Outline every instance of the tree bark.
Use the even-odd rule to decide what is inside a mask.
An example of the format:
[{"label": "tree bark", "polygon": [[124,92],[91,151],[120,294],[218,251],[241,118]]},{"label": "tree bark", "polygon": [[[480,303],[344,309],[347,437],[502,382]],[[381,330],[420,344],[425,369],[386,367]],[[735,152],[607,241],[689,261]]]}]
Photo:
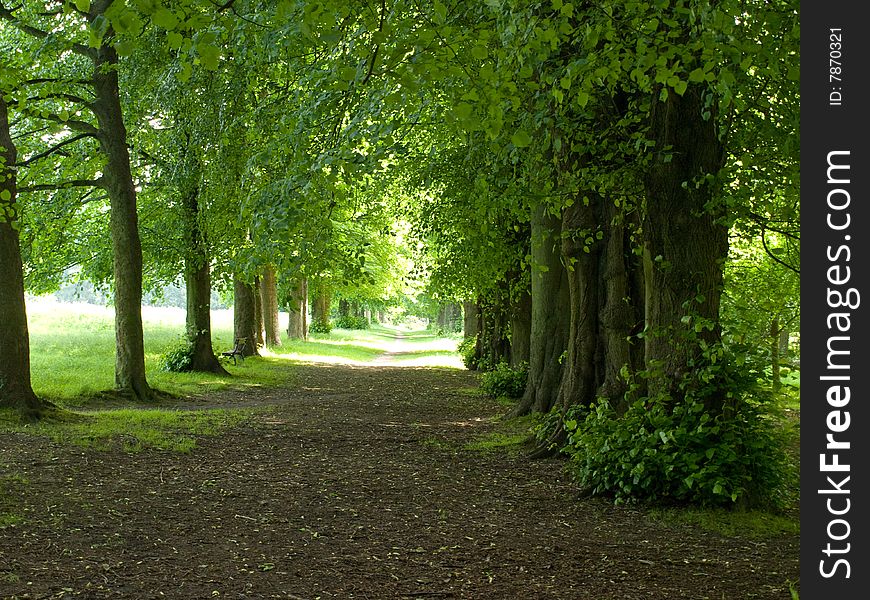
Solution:
[{"label": "tree bark", "polygon": [[24,292],[23,271],[19,242],[16,176],[12,166],[17,162],[17,152],[11,136],[6,102],[0,93],[0,312],[4,315],[0,319],[0,407],[15,409],[23,418],[32,419],[39,417],[48,405],[39,399],[33,391],[31,383],[29,336]]},{"label": "tree bark", "polygon": [[260,292],[260,277],[258,276],[254,278],[253,291],[254,314],[255,326],[255,331],[256,347],[259,348],[265,346],[264,329],[264,320],[262,298]]},{"label": "tree bark", "polygon": [[463,304],[463,332],[465,338],[473,338],[477,336],[478,330],[478,314],[479,310],[477,302],[465,301]]},{"label": "tree bark", "polygon": [[213,351],[212,342],[210,316],[211,293],[210,270],[207,247],[203,232],[199,225],[200,209],[198,200],[199,190],[198,185],[194,185],[188,190],[183,190],[183,206],[186,229],[185,274],[186,294],[186,330],[187,338],[193,346],[193,354],[190,370],[228,375]]},{"label": "tree bark", "polygon": [[281,346],[280,334],[277,280],[274,267],[267,265],[264,270],[260,283],[260,291],[265,334],[265,345],[270,346]]},{"label": "tree bark", "polygon": [[510,322],[511,334],[511,366],[516,367],[529,363],[531,347],[532,298],[530,292],[523,291],[512,301]]},{"label": "tree bark", "polygon": [[289,310],[288,335],[289,339],[307,339],[307,280],[301,279],[296,284],[293,290],[288,306]]},{"label": "tree bark", "polygon": [[[111,40],[111,30],[101,47],[95,51],[93,81],[95,96],[92,106],[99,125],[98,139],[106,160],[103,173],[104,186],[110,201],[110,227],[113,255],[116,352],[115,385],[120,392],[131,394],[141,401],[152,401],[155,396],[146,379],[141,311],[142,291],[142,252],[138,226],[136,190],[133,183],[125,128],[120,101],[118,81],[118,58]],[[90,18],[91,22],[103,13],[110,2],[92,3]]]},{"label": "tree bark", "polygon": [[532,314],[530,341],[530,353],[528,383],[524,395],[509,415],[518,416],[533,412],[548,412],[556,402],[562,377],[562,355],[567,350],[569,326],[569,298],[567,274],[560,260],[559,234],[561,230],[561,218],[547,213],[545,206],[541,205],[534,209],[532,219],[531,253],[532,257],[531,276]]},{"label": "tree bark", "polygon": [[256,298],[257,294],[254,286],[245,282],[236,276],[234,282],[234,336],[236,340],[243,338],[246,340],[243,356],[252,356],[258,354],[256,343]]},{"label": "tree bark", "polygon": [[312,322],[321,325],[324,329],[329,327],[331,301],[331,295],[327,292],[324,291],[315,296],[314,300],[312,303]]},{"label": "tree bark", "polygon": [[[647,367],[659,373],[649,381],[650,396],[662,395],[679,398],[679,385],[700,352],[698,342],[715,343],[720,339],[719,310],[723,282],[722,265],[728,250],[727,228],[714,204],[718,190],[706,176],[715,176],[723,166],[724,152],[715,124],[715,117],[704,119],[706,88],[699,84],[690,84],[682,97],[672,92],[663,101],[655,92],[650,112],[650,136],[656,143],[655,158],[644,180],[647,206],[643,232],[647,261],[647,325],[645,355]],[[691,322],[685,323],[681,318],[691,314]],[[696,323],[704,327],[698,332],[694,331]]]}]

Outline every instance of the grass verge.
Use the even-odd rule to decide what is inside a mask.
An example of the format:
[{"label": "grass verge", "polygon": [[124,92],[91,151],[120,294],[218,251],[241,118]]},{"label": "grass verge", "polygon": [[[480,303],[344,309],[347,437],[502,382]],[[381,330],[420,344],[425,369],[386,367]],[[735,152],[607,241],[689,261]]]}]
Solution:
[{"label": "grass verge", "polygon": [[0,433],[16,432],[48,437],[59,443],[68,444],[99,450],[119,449],[128,452],[135,452],[150,449],[178,452],[189,452],[195,447],[197,436],[216,435],[227,428],[237,425],[249,416],[249,411],[235,410],[181,411],[149,409],[117,409],[88,413],[72,412],[60,413],[56,417],[42,420],[34,424],[23,424],[17,420],[17,416],[8,412],[0,412]]}]

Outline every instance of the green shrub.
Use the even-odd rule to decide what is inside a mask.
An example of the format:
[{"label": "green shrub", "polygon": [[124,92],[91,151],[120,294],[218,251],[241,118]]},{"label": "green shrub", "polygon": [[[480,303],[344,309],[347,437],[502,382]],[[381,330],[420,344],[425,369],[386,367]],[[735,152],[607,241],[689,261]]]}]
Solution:
[{"label": "green shrub", "polygon": [[168,372],[184,372],[189,371],[193,363],[194,347],[192,343],[186,339],[182,339],[160,357],[161,370]]},{"label": "green shrub", "polygon": [[313,333],[328,334],[332,331],[332,327],[331,323],[327,320],[314,320],[309,327],[309,332]]},{"label": "green shrub", "polygon": [[[585,417],[581,414],[563,421],[570,440],[564,451],[571,456],[574,474],[580,484],[594,493],[611,495],[618,501],[650,501],[706,505],[753,505],[782,506],[791,473],[773,406],[752,370],[728,360],[720,351],[717,361],[685,378],[680,387],[683,398],[640,398],[631,403],[623,416],[618,415],[606,400],[600,400]],[[725,407],[715,411],[708,409],[708,405]]]},{"label": "green shrub", "polygon": [[475,360],[475,355],[476,337],[467,337],[458,345],[457,350],[466,368],[473,370],[477,367]]},{"label": "green shrub", "polygon": [[528,368],[525,364],[516,369],[511,367],[506,362],[501,362],[496,366],[494,370],[484,373],[481,379],[481,388],[490,395],[497,398],[499,397],[518,398],[523,396],[526,387]]},{"label": "green shrub", "polygon": [[369,329],[369,322],[365,317],[349,315],[342,315],[335,322],[336,328],[355,330],[364,330]]}]

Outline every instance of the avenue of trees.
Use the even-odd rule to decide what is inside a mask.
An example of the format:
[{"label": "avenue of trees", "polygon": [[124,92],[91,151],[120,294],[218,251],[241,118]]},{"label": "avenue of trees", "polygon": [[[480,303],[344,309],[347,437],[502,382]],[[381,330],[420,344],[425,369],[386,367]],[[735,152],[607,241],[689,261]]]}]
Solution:
[{"label": "avenue of trees", "polygon": [[[142,292],[182,280],[187,291],[187,333],[195,370],[224,372],[213,352],[208,308],[213,289],[233,290],[236,336],[278,346],[282,336],[305,337],[308,327],[324,327],[333,303],[346,315],[382,310],[411,289],[430,298],[445,326],[461,318],[473,345],[471,366],[493,369],[502,362],[527,371],[527,385],[510,414],[548,413],[539,453],[570,444],[589,487],[640,496],[663,476],[651,470],[656,447],[683,443],[652,419],[698,433],[682,450],[722,433],[737,454],[767,451],[735,447],[746,434],[767,440],[759,398],[781,387],[781,368],[799,332],[799,3],[794,0],[418,1],[76,0],[1,2],[0,8],[0,405],[36,415],[46,406],[31,390],[25,292],[51,292],[71,274],[110,287],[116,312],[116,389],[145,402],[161,399],[146,380],[141,313]],[[768,484],[749,459],[701,467],[698,461],[655,467],[683,475],[660,493],[684,500],[706,485],[708,496],[734,501],[749,494],[745,481]],[[620,422],[650,431],[647,447],[637,441],[621,475],[610,471],[621,455],[608,438],[621,439]],[[276,323],[280,307],[291,312],[290,329],[282,332]]]}]

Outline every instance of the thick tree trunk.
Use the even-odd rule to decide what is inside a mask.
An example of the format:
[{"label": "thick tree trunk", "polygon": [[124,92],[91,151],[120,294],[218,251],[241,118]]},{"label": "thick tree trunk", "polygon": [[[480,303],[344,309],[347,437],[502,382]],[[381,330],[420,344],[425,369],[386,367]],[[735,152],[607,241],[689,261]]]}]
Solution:
[{"label": "thick tree trunk", "polygon": [[637,360],[638,354],[632,355],[632,336],[637,334],[642,323],[642,299],[638,290],[633,288],[632,275],[640,266],[630,246],[631,240],[627,228],[618,215],[614,203],[603,201],[600,222],[610,225],[606,231],[600,257],[599,284],[600,296],[599,334],[602,359],[598,374],[600,384],[596,395],[610,399],[613,406],[623,408],[627,383],[622,373],[624,367],[632,374],[642,366]]},{"label": "thick tree trunk", "polygon": [[520,293],[512,302],[510,319],[511,337],[511,366],[516,367],[529,363],[530,355],[532,308],[532,298],[529,292],[525,291]]},{"label": "thick tree trunk", "polygon": [[531,250],[532,259],[531,276],[532,313],[528,383],[523,397],[510,414],[516,417],[531,412],[547,412],[556,402],[562,377],[562,356],[567,348],[569,327],[569,298],[567,274],[560,260],[559,235],[561,228],[561,219],[547,213],[545,206],[539,206],[533,211]]},{"label": "thick tree trunk", "polygon": [[[578,201],[563,211],[563,234],[562,251],[566,263],[572,266],[567,273],[570,303],[570,316],[568,340],[564,371],[560,389],[559,403],[564,407],[572,405],[590,405],[594,400],[599,381],[596,375],[596,356],[598,348],[599,288],[599,258],[602,242],[593,240],[597,225],[596,204]],[[593,198],[595,203],[601,202],[598,198]]]},{"label": "thick tree trunk", "polygon": [[199,222],[198,187],[194,186],[189,190],[184,191],[184,216],[186,224],[185,280],[186,288],[186,334],[193,347],[191,370],[221,374],[228,374],[219,361],[212,348],[210,313],[211,294],[210,271],[207,248]]},{"label": "thick tree trunk", "polygon": [[[106,160],[103,170],[103,184],[110,201],[110,226],[113,254],[116,354],[115,385],[118,390],[144,401],[154,400],[155,395],[146,381],[141,303],[142,299],[142,254],[136,206],[136,192],[132,178],[125,128],[119,96],[117,55],[111,42],[108,38],[95,53],[93,81],[95,96],[92,107],[99,125],[98,139]],[[91,10],[91,20],[102,14],[95,2]],[[101,2],[103,10],[108,3]]]},{"label": "thick tree trunk", "polygon": [[289,310],[288,335],[289,339],[305,339],[307,335],[307,281],[303,279],[298,281],[293,290],[288,306]]},{"label": "thick tree trunk", "polygon": [[[667,394],[674,398],[679,396],[678,385],[699,353],[698,341],[713,343],[720,339],[719,316],[720,297],[723,285],[722,266],[728,250],[727,227],[721,221],[721,211],[712,207],[719,189],[706,178],[717,174],[723,165],[724,153],[713,118],[704,119],[706,87],[691,83],[682,97],[672,92],[663,101],[655,92],[650,113],[650,136],[656,143],[656,153],[645,179],[647,210],[643,230],[647,262],[647,299],[646,365],[661,372],[649,381],[649,395]],[[685,315],[692,315],[689,323],[682,321]]]},{"label": "thick tree trunk", "polygon": [[256,343],[256,298],[257,294],[254,286],[243,281],[235,276],[234,281],[234,336],[236,340],[243,338],[246,340],[243,356],[252,356],[258,354]]},{"label": "thick tree trunk", "polygon": [[256,347],[259,348],[265,346],[264,327],[264,320],[262,298],[259,291],[260,289],[260,276],[254,278],[253,293],[255,329]]},{"label": "thick tree trunk", "polygon": [[274,267],[267,265],[264,270],[260,284],[260,292],[265,333],[265,345],[270,346],[281,346],[280,334],[277,280]]},{"label": "thick tree trunk", "polygon": [[321,327],[326,328],[329,326],[331,303],[331,295],[327,292],[320,292],[314,299],[312,303],[312,322],[320,325]]},{"label": "thick tree trunk", "polygon": [[22,265],[17,224],[19,211],[16,205],[17,195],[15,171],[10,167],[16,163],[17,153],[11,137],[7,106],[0,93],[0,314],[0,407],[15,409],[23,418],[37,418],[47,405],[35,395],[31,383],[29,337],[25,302]]},{"label": "thick tree trunk", "polygon": [[478,330],[478,314],[479,310],[477,302],[465,301],[463,304],[463,332],[465,338],[473,338],[477,336]]}]

